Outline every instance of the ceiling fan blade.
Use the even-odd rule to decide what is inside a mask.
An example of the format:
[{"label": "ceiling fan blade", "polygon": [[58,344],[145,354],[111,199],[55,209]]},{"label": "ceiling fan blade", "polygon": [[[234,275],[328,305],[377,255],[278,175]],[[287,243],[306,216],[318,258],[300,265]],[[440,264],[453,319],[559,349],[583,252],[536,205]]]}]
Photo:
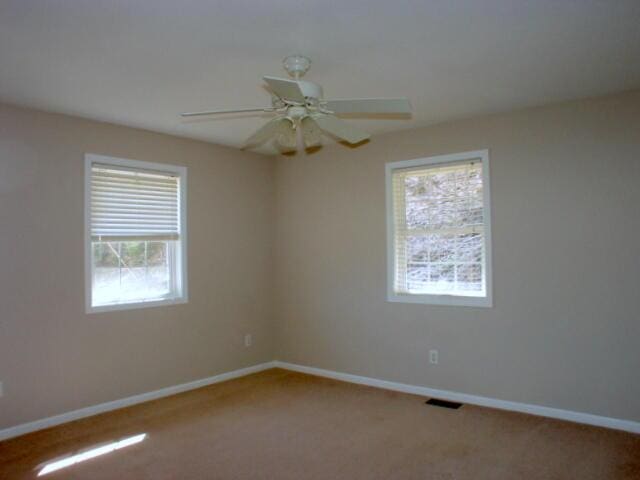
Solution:
[{"label": "ceiling fan blade", "polygon": [[218,114],[236,113],[249,112],[271,112],[275,110],[272,108],[240,108],[242,109],[224,110],[214,110],[208,111],[190,112],[182,113],[181,116],[184,117],[200,116]]},{"label": "ceiling fan blade", "polygon": [[291,122],[285,117],[277,117],[270,120],[250,136],[245,142],[242,148],[247,148],[261,144],[278,134],[284,126],[283,122]]},{"label": "ceiling fan blade", "polygon": [[313,118],[321,129],[337,137],[346,141],[351,144],[356,144],[370,138],[369,134],[361,131],[353,127],[346,122],[332,115],[327,115],[323,114],[321,115],[314,115]]},{"label": "ceiling fan blade", "polygon": [[275,93],[278,97],[295,102],[304,103],[306,102],[305,97],[299,85],[295,80],[266,76],[262,77],[269,86],[273,93]]},{"label": "ceiling fan blade", "polygon": [[408,99],[404,98],[366,98],[362,99],[342,99],[328,100],[322,103],[328,110],[336,114],[362,113],[381,114],[410,114],[412,110]]}]

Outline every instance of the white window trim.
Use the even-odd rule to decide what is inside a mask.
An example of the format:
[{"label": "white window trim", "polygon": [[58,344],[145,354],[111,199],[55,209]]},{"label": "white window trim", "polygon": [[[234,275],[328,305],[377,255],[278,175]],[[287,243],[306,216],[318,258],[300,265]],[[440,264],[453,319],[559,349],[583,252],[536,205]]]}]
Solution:
[{"label": "white window trim", "polygon": [[[119,158],[87,153],[85,157],[84,194],[85,230],[84,240],[85,260],[85,305],[86,313],[94,313],[155,307],[160,306],[188,303],[187,233],[186,223],[187,219],[187,167],[167,164],[143,161]],[[181,275],[181,297],[162,300],[98,306],[92,306],[91,235],[91,172],[93,163],[100,163],[110,165],[174,173],[179,175],[181,180],[179,195],[180,211],[180,262],[179,266]]]},{"label": "white window trim", "polygon": [[[493,307],[493,287],[491,225],[490,179],[489,168],[489,150],[484,150],[473,151],[408,160],[387,163],[385,167],[386,195],[387,245],[387,301],[392,302],[429,304],[436,305],[466,306],[477,307]],[[483,212],[485,251],[485,276],[486,296],[482,297],[463,296],[450,294],[441,295],[431,294],[398,294],[394,290],[395,254],[395,242],[392,175],[394,170],[415,167],[459,162],[480,158],[482,165],[483,195]]]}]

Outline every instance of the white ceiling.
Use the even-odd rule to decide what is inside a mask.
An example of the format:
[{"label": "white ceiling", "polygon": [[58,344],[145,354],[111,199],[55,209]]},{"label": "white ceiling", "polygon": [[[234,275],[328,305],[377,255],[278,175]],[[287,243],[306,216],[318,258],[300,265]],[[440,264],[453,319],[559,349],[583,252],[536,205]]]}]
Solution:
[{"label": "white ceiling", "polygon": [[312,68],[305,78],[323,85],[326,97],[409,96],[416,112],[411,120],[348,120],[371,132],[384,132],[481,114],[640,87],[640,0],[221,0],[164,0],[142,1],[120,0],[1,0],[0,5],[0,100],[12,103],[237,146],[269,117],[235,115],[203,121],[185,121],[177,115],[183,111],[268,105],[269,95],[262,86],[261,75],[287,76],[279,64],[284,56],[299,52],[312,58]]}]

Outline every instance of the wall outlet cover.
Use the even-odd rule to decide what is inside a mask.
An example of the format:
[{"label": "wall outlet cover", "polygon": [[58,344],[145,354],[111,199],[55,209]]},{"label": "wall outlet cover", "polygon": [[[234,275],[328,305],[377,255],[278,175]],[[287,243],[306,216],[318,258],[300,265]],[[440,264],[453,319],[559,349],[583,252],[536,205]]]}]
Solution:
[{"label": "wall outlet cover", "polygon": [[438,350],[432,349],[433,350],[429,350],[429,363],[434,364],[438,364],[439,359]]}]

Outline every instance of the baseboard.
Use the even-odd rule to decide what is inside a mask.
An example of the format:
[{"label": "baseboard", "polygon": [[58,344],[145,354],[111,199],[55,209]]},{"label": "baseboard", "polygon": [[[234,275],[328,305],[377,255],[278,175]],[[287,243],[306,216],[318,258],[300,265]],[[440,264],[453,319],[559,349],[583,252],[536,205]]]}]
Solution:
[{"label": "baseboard", "polygon": [[172,395],[255,373],[275,367],[275,362],[264,363],[216,375],[210,377],[128,397],[92,406],[18,425],[0,430],[0,441],[83,418],[110,411]]},{"label": "baseboard", "polygon": [[463,403],[535,415],[624,431],[640,434],[640,422],[619,419],[560,409],[497,399],[420,386],[406,384],[366,377],[284,362],[276,360],[275,367],[343,381],[358,384],[429,397],[433,397]]},{"label": "baseboard", "polygon": [[389,381],[278,361],[272,361],[194,381],[128,397],[84,408],[0,430],[0,441],[83,418],[172,395],[255,373],[275,367],[348,382],[428,397],[435,397],[447,400],[493,408],[530,414],[635,433],[640,434],[640,422],[631,421],[560,409],[497,399]]}]

